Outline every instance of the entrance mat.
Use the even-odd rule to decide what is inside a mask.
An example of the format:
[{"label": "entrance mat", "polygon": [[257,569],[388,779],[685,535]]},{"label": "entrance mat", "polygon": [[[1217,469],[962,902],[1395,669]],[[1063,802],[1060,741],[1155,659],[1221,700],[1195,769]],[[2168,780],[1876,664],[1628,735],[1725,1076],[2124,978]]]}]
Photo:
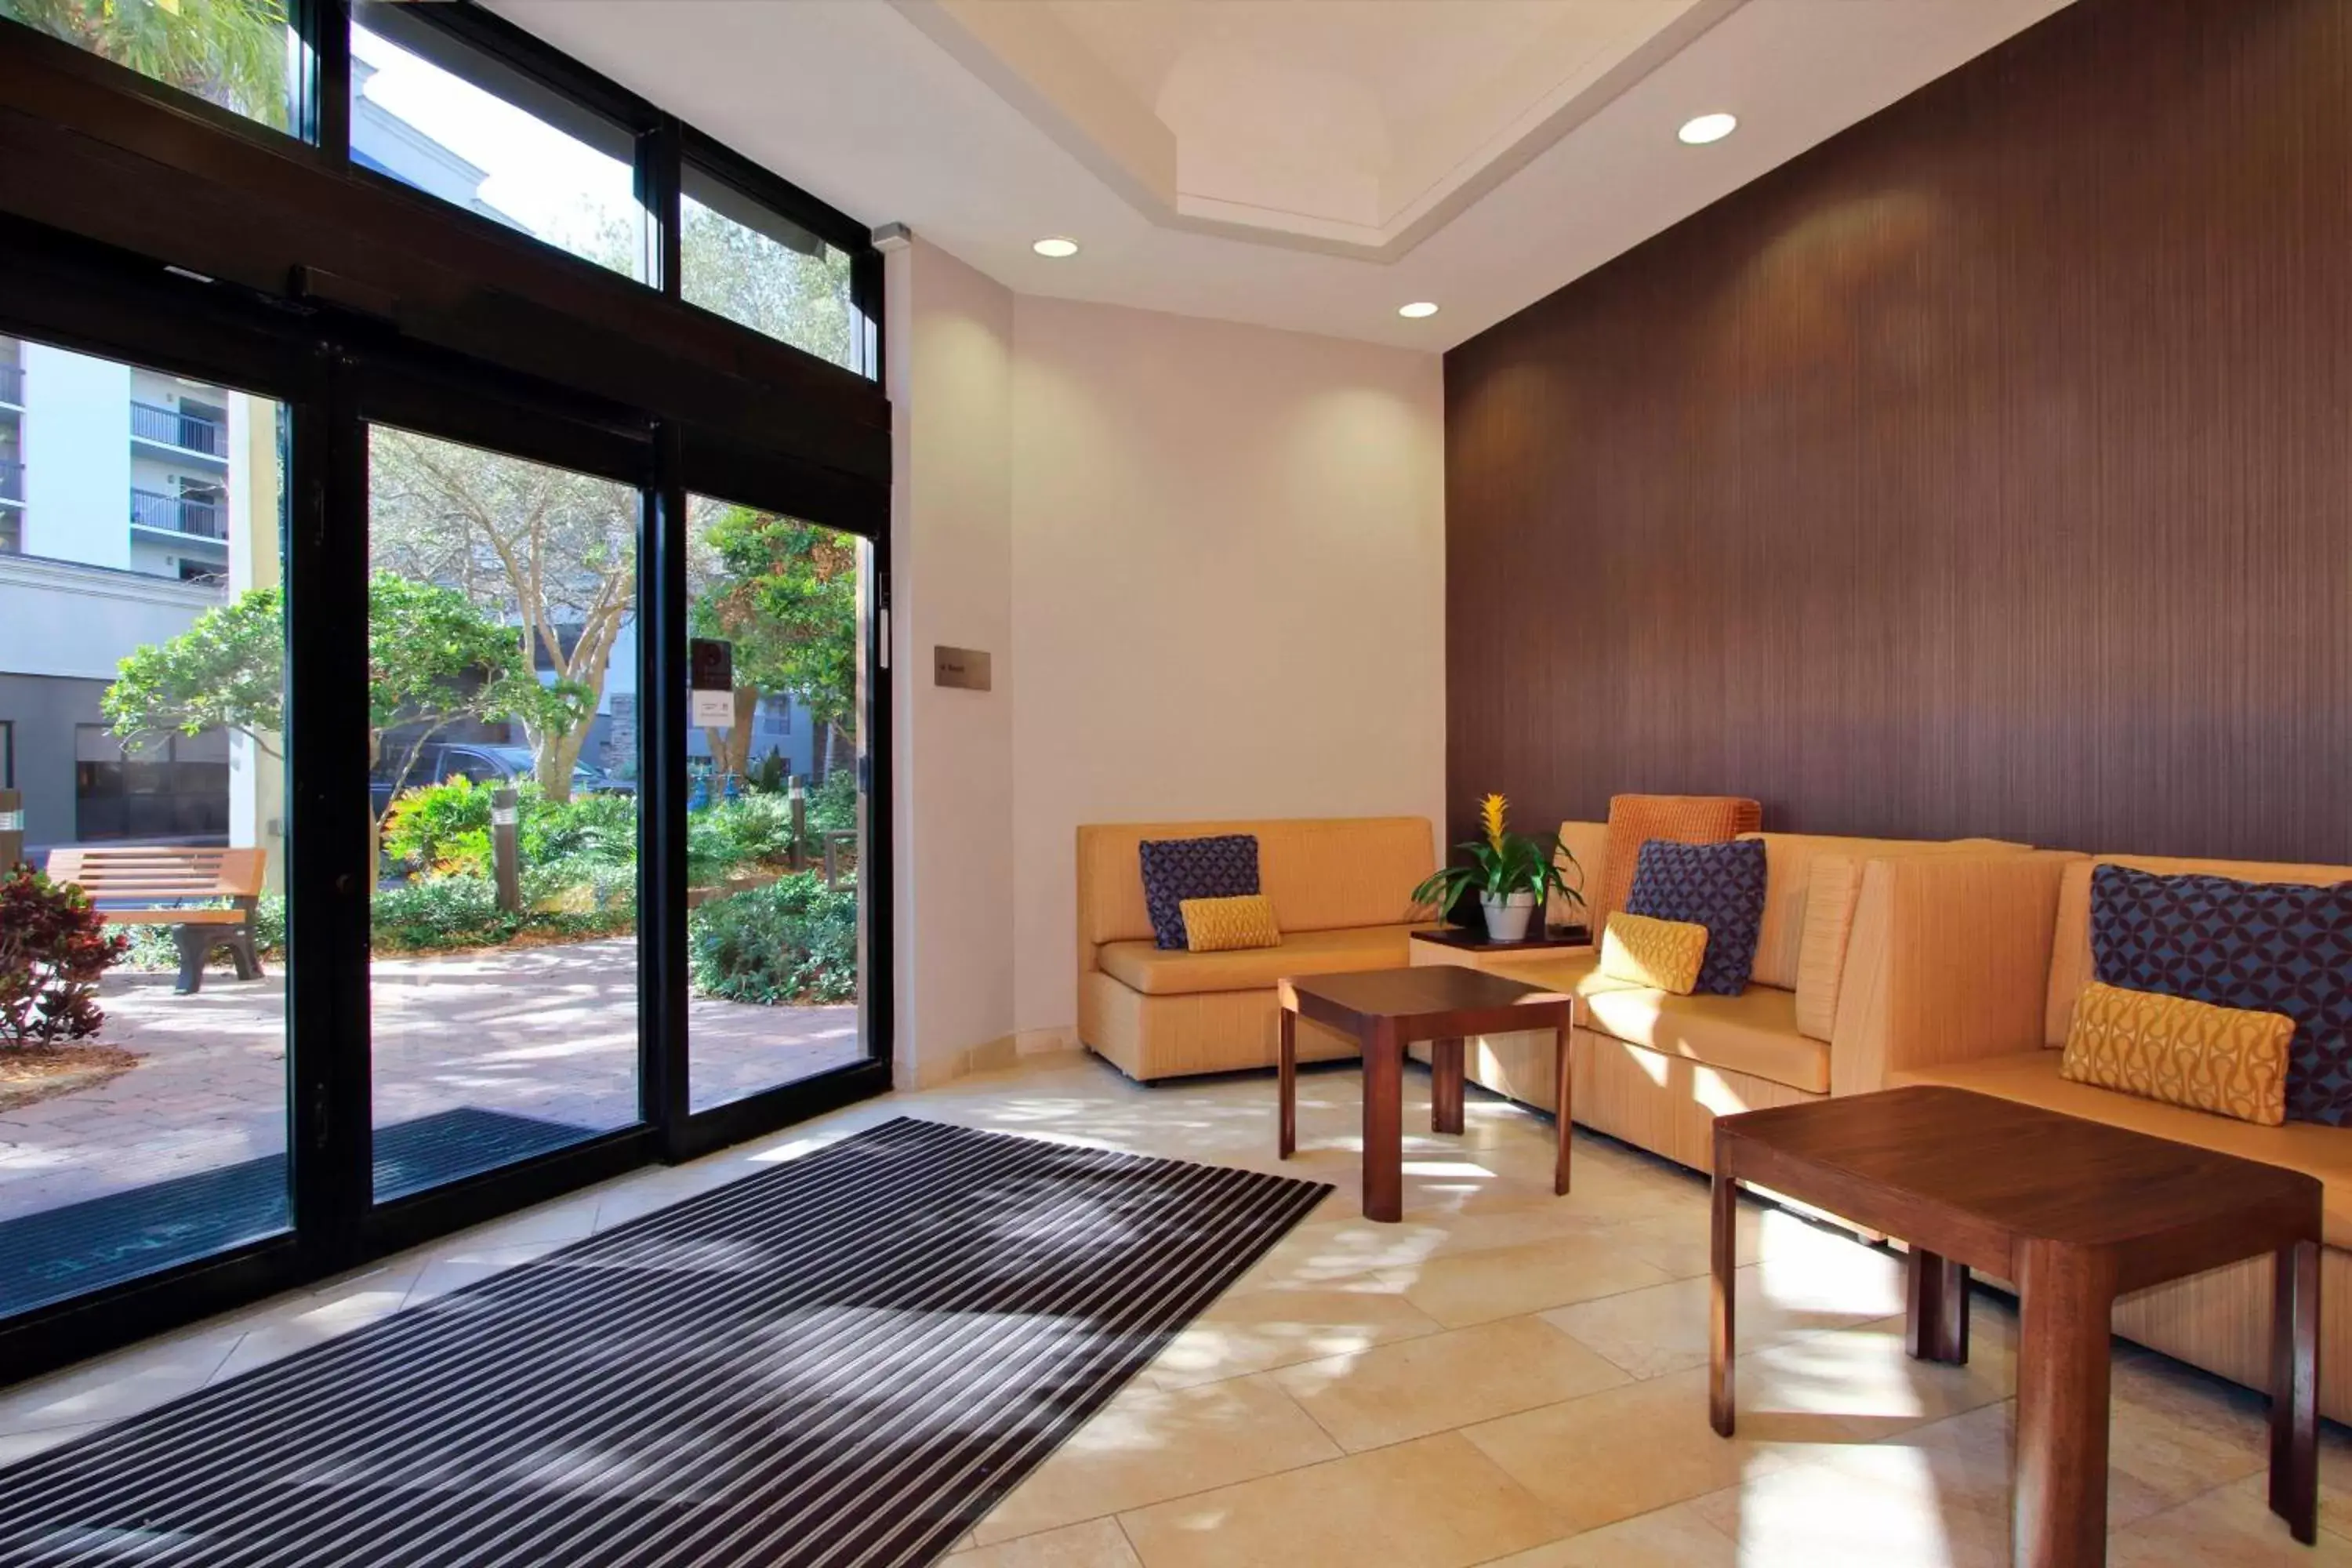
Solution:
[{"label": "entrance mat", "polygon": [[588,1564],[886,1568],[932,1562],[1331,1189],[1320,1184],[901,1119],[691,1199],[0,1471],[0,1566],[161,1562],[206,1564]]},{"label": "entrance mat", "polygon": [[[135,1278],[281,1232],[290,1224],[286,1161],[281,1152],[0,1221],[0,1318]],[[373,1136],[375,1194],[383,1201],[596,1136],[592,1129],[497,1111],[461,1108],[377,1129]]]}]

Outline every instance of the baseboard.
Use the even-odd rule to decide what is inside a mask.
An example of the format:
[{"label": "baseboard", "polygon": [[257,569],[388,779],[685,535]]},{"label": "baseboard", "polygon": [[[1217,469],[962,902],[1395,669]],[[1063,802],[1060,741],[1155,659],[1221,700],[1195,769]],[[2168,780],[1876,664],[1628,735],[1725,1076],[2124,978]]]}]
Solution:
[{"label": "baseboard", "polygon": [[1083,1050],[1073,1026],[1016,1031],[963,1051],[954,1076],[961,1077],[976,1073],[1005,1070],[1026,1064],[1035,1058],[1072,1054]]}]

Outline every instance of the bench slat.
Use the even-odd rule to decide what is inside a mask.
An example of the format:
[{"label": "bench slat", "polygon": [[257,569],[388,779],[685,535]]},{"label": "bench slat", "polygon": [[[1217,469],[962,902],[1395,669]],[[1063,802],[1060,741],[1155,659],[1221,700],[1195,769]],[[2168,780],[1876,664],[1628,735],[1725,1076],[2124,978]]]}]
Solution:
[{"label": "bench slat", "polygon": [[234,910],[196,909],[193,910],[99,910],[101,920],[107,923],[124,925],[232,925],[243,923],[247,917],[246,911]]},{"label": "bench slat", "polygon": [[[261,893],[267,852],[259,848],[178,848],[152,847],[66,847],[51,851],[47,870],[53,880],[79,885],[95,900],[143,900],[164,902],[200,899],[254,899]],[[125,918],[131,911],[105,911],[121,923],[235,923],[246,918],[243,910],[183,910],[159,911],[155,920],[133,921]]]}]

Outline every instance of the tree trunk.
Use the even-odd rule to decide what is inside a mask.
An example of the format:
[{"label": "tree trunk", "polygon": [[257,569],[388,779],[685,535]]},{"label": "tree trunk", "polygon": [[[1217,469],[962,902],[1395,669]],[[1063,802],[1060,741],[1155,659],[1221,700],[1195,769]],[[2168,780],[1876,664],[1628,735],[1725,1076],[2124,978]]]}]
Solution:
[{"label": "tree trunk", "polygon": [[558,805],[568,803],[572,797],[574,769],[595,716],[593,712],[577,726],[533,740],[534,773],[546,800]]},{"label": "tree trunk", "polygon": [[741,775],[747,771],[756,710],[761,695],[757,688],[739,685],[733,690],[733,726],[730,731],[705,727],[706,742],[710,753],[714,773]]}]

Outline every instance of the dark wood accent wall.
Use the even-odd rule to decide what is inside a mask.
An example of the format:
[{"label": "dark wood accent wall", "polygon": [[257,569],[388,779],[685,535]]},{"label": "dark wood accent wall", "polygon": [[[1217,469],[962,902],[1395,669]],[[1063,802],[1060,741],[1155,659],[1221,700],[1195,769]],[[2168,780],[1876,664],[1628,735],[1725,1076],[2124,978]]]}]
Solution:
[{"label": "dark wood accent wall", "polygon": [[2352,863],[2352,5],[2343,0],[2080,0],[2074,5],[1469,342],[1445,358],[1450,816],[1466,832],[1479,793],[1507,791],[1521,825],[1601,816],[1616,791],[1752,794],[1773,829],[1899,836],[1997,835],[2058,847]]}]

